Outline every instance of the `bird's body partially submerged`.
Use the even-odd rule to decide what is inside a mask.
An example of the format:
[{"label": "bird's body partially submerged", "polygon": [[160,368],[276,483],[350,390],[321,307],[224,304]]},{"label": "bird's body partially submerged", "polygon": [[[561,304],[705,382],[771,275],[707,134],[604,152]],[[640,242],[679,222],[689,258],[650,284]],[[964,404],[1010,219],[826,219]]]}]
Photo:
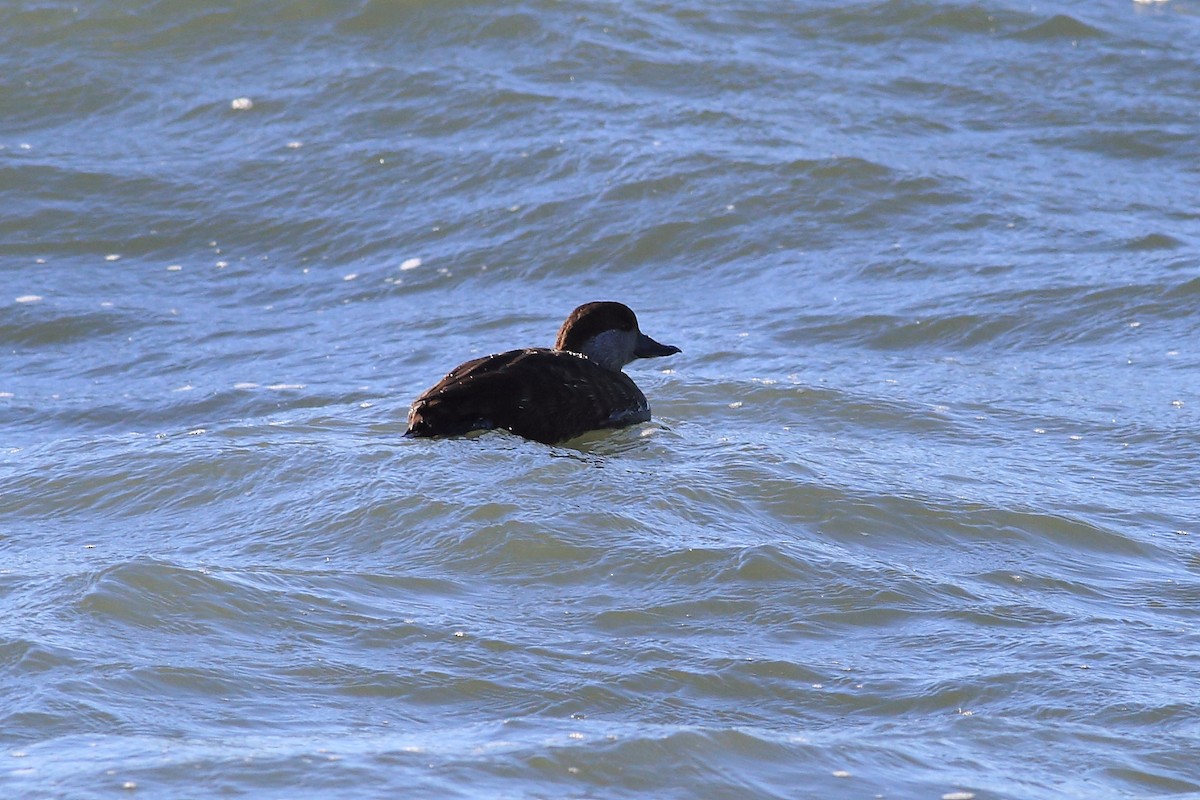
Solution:
[{"label": "bird's body partially submerged", "polygon": [[565,441],[593,429],[621,427],[650,419],[650,409],[644,394],[620,368],[635,358],[663,356],[679,352],[677,347],[660,344],[639,331],[633,311],[618,303],[589,303],[576,309],[562,326],[554,349],[536,348],[509,351],[465,362],[420,396],[412,405],[406,437],[452,436],[483,429],[503,429],[542,443]]}]

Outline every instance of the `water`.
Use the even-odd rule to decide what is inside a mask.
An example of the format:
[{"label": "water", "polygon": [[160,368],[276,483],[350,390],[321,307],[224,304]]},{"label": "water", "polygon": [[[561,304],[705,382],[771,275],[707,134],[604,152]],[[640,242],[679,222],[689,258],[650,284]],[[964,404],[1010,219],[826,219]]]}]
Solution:
[{"label": "water", "polygon": [[[533,0],[519,3],[285,0],[240,4],[49,1],[0,7],[0,271],[0,783],[13,797],[599,797],[1092,798],[1200,795],[1199,383],[1200,9],[1192,2],[734,4]],[[628,302],[649,334],[685,352],[628,368],[654,405],[653,423],[549,448],[499,434],[449,441],[402,440],[408,402],[458,362],[490,351],[548,343],[573,306],[597,298]]]}]

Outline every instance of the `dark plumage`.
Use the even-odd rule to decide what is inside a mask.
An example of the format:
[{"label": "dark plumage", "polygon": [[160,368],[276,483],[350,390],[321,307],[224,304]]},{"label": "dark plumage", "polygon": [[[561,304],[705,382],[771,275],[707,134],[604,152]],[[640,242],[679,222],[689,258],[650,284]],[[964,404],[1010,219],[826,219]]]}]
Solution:
[{"label": "dark plumage", "polygon": [[621,303],[599,302],[582,305],[571,314],[560,329],[554,349],[536,348],[510,351],[469,361],[456,368],[412,403],[406,437],[451,436],[481,429],[504,429],[533,440],[546,443],[562,442],[594,429],[621,427],[650,419],[650,408],[643,393],[620,368],[635,358],[656,357],[680,352],[679,348],[658,343],[639,331],[634,313]]}]

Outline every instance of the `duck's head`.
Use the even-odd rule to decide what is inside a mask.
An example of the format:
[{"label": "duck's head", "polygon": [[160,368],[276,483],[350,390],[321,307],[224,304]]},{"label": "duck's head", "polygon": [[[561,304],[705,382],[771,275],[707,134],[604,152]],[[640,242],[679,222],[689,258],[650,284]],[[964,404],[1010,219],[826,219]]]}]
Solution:
[{"label": "duck's head", "polygon": [[582,354],[610,369],[619,370],[634,359],[665,356],[681,352],[680,348],[662,344],[640,332],[634,312],[620,302],[589,302],[575,309],[560,328],[555,345],[555,350],[564,350]]}]

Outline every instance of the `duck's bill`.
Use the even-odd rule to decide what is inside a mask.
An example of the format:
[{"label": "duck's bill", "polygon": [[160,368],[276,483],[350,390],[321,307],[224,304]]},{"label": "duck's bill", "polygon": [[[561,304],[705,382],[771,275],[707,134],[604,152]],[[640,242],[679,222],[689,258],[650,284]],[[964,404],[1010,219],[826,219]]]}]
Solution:
[{"label": "duck's bill", "polygon": [[637,343],[634,351],[634,355],[639,358],[646,358],[666,356],[682,352],[679,347],[661,344],[644,334],[639,333]]}]

